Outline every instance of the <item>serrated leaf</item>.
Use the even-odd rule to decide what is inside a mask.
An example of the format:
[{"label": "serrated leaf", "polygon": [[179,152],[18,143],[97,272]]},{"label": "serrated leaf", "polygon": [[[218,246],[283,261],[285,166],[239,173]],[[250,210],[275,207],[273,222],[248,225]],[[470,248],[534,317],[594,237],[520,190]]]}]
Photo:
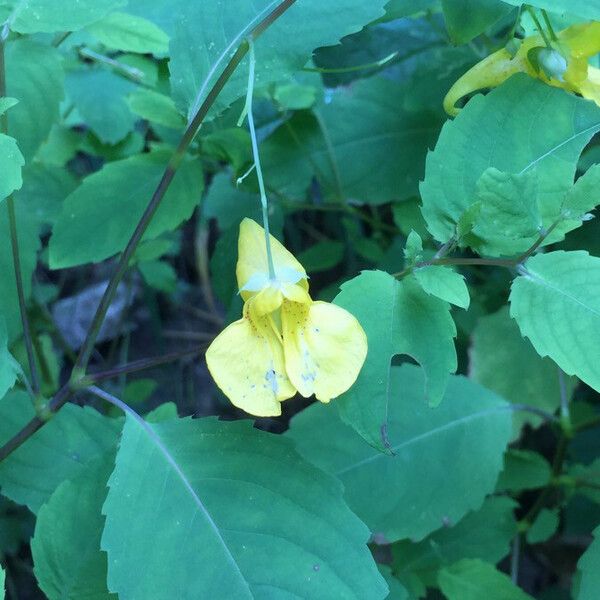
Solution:
[{"label": "serrated leaf", "polygon": [[107,493],[107,481],[114,466],[115,450],[92,460],[74,478],[63,481],[38,512],[34,537],[30,540],[34,564],[34,572],[39,586],[50,600],[79,600],[84,597],[96,600],[116,600],[116,595],[109,593],[106,586],[107,556],[100,548],[100,539],[104,523],[101,508]]},{"label": "serrated leaf", "polygon": [[512,8],[496,0],[442,0],[442,7],[448,31],[453,42],[457,44],[466,44],[501,19],[509,14]]},{"label": "serrated leaf", "polygon": [[555,534],[559,524],[559,515],[557,509],[553,510],[543,508],[540,512],[538,516],[526,533],[526,539],[529,544],[535,544],[545,542]]},{"label": "serrated leaf", "polygon": [[422,259],[423,247],[422,237],[412,229],[407,237],[405,248],[404,250],[405,264],[413,265]]},{"label": "serrated leaf", "polygon": [[600,184],[600,165],[596,164],[589,168],[583,176],[579,178],[573,187],[568,193],[563,204],[563,211],[566,217],[574,219],[581,220],[585,214],[594,209],[600,202],[600,198],[598,191]]},{"label": "serrated leaf", "polygon": [[79,0],[69,5],[68,10],[58,10],[54,0],[9,0],[8,4],[11,10],[7,18],[8,25],[11,30],[21,33],[50,33],[68,31],[75,31],[88,24],[101,18],[109,12],[125,5],[127,0]]},{"label": "serrated leaf", "polygon": [[[563,13],[567,13],[594,20],[600,20],[600,0],[532,0],[527,3],[532,6],[559,14]],[[522,6],[522,0],[503,0],[503,2],[516,6]]]},{"label": "serrated leaf", "polygon": [[[115,447],[121,425],[120,421],[104,417],[92,408],[82,408],[68,403],[41,429],[0,464],[0,484],[3,494],[17,503],[27,505],[35,514],[49,498],[61,482],[85,470],[87,461]],[[31,400],[24,392],[9,392],[0,402],[0,442],[4,443],[24,426],[34,415]]]},{"label": "serrated leaf", "polygon": [[[269,14],[276,6],[268,0],[249,3],[239,0],[234,3],[184,3],[175,24],[175,32],[170,41],[170,67],[173,96],[179,109],[190,117],[195,113],[210,88],[201,89],[201,85],[218,59],[240,44],[251,27]],[[359,30],[366,24],[382,15],[385,0],[377,0],[366,3],[361,0],[330,0],[326,3],[315,0],[306,0],[290,7],[256,42],[256,80],[258,85],[265,86],[271,83],[289,79],[290,74],[303,68],[316,47],[336,44],[342,37]],[[219,113],[246,93],[248,70],[242,65],[233,74],[214,106],[213,113]],[[211,85],[222,70],[218,67],[210,80]],[[247,59],[241,64],[247,66]]]},{"label": "serrated leaf", "polygon": [[418,541],[448,523],[456,523],[469,511],[480,507],[486,495],[492,491],[502,466],[502,455],[510,436],[511,418],[505,401],[463,377],[451,376],[442,404],[433,410],[423,402],[424,377],[421,369],[411,365],[391,368],[390,392],[396,399],[389,407],[387,436],[392,454],[385,454],[370,446],[338,417],[334,406],[315,403],[294,417],[287,435],[293,438],[300,453],[323,470],[336,475],[344,485],[346,500],[351,508],[370,528],[376,538],[392,542],[406,537]]},{"label": "serrated leaf", "polygon": [[578,569],[581,574],[581,580],[577,600],[596,600],[597,594],[600,587],[600,526],[593,532],[594,540],[581,557],[577,565]]},{"label": "serrated leaf", "polygon": [[438,570],[463,558],[482,559],[494,564],[498,562],[509,553],[511,541],[517,533],[517,525],[514,514],[516,503],[511,499],[504,497],[489,497],[480,509],[467,515],[456,524],[438,530],[420,542],[416,543],[406,540],[395,543],[392,547],[395,570],[402,581],[407,576],[417,576],[425,587],[435,587]]},{"label": "serrated leaf", "polygon": [[[103,512],[107,516],[101,547],[108,552],[108,585],[123,600],[142,598],[152,600],[202,596],[213,599],[252,598],[284,593],[297,597],[384,598],[388,591],[366,547],[368,531],[341,501],[341,485],[303,461],[295,452],[289,440],[253,429],[249,422],[224,423],[211,419],[185,419],[143,426],[127,417]],[[143,571],[145,577],[131,577],[131,573]],[[204,455],[211,460],[198,460]],[[149,535],[155,543],[148,544]]]},{"label": "serrated leaf", "polygon": [[540,356],[549,356],[565,373],[576,376],[596,390],[600,392],[600,362],[595,358],[600,334],[600,258],[593,257],[583,251],[566,252],[558,251],[532,257],[525,263],[523,273],[513,281],[510,295],[511,315],[517,322],[522,334],[529,339]]},{"label": "serrated leaf", "polygon": [[475,243],[469,244],[480,253],[493,256],[504,255],[513,255],[527,250],[536,240],[542,228],[542,220],[537,202],[537,172],[527,171],[521,174],[512,174],[504,173],[493,167],[487,168],[476,183],[475,201],[481,204],[471,232],[479,238]]},{"label": "serrated leaf", "polygon": [[[103,260],[123,250],[161,178],[168,159],[168,152],[159,151],[149,154],[137,155],[123,160],[106,164],[103,169],[87,177],[79,187],[65,199],[62,213],[56,223],[50,243],[50,266],[55,269]],[[151,239],[177,227],[181,222],[190,217],[202,194],[203,178],[201,167],[198,160],[185,160],[179,168],[172,183],[146,232],[144,239]],[[98,223],[109,223],[111,227],[97,227]]]},{"label": "serrated leaf", "polygon": [[407,402],[401,391],[396,398],[390,386],[391,362],[392,356],[406,354],[423,365],[426,378],[424,382],[425,397],[430,405],[437,405],[442,399],[450,373],[456,369],[456,353],[453,340],[456,330],[447,303],[425,293],[410,275],[399,282],[389,274],[379,271],[364,271],[360,276],[344,284],[334,302],[356,316],[367,334],[369,349],[365,363],[357,380],[349,391],[336,400],[336,404],[344,421],[354,428],[368,443],[383,451],[387,447],[385,432],[393,405]]},{"label": "serrated leaf", "polygon": [[[550,360],[541,358],[528,340],[523,338],[515,321],[510,318],[508,307],[504,307],[495,313],[481,317],[474,330],[470,352],[470,376],[484,386],[496,392],[512,403],[529,405],[552,413],[559,407],[561,395],[559,373],[555,364]],[[531,413],[517,410],[512,417],[516,434],[526,422],[536,428],[543,423],[543,419]],[[577,381],[565,376],[567,393],[571,394]]]},{"label": "serrated leaf", "polygon": [[480,600],[484,597],[488,600],[534,600],[529,595],[513,584],[509,577],[496,569],[493,565],[480,560],[464,559],[447,568],[441,570],[438,579],[439,586],[448,600]]},{"label": "serrated leaf", "polygon": [[103,44],[109,48],[125,52],[164,54],[168,51],[169,37],[158,26],[144,18],[121,12],[112,12],[108,15],[88,26],[87,30]]},{"label": "serrated leaf", "polygon": [[128,101],[131,111],[135,114],[151,122],[174,129],[182,129],[185,124],[185,120],[175,107],[174,103],[170,97],[148,89],[140,88],[129,97]]},{"label": "serrated leaf", "polygon": [[0,202],[14,191],[18,189],[22,186],[22,180],[21,169],[25,162],[15,139],[4,134],[0,134],[0,171],[3,175],[0,179]]},{"label": "serrated leaf", "polygon": [[26,38],[6,42],[5,53],[7,95],[15,98],[20,102],[10,110],[8,122],[8,133],[17,140],[20,149],[27,162],[33,157],[42,142],[46,140],[54,122],[58,119],[60,102],[64,94],[64,77],[60,54],[56,49]]},{"label": "serrated leaf", "polygon": [[137,88],[135,84],[112,72],[102,68],[81,68],[69,73],[66,79],[65,86],[70,99],[83,119],[83,124],[91,129],[103,143],[114,144],[122,140],[133,130],[136,120],[126,100],[126,96]]},{"label": "serrated leaf", "polygon": [[464,276],[445,266],[439,265],[431,265],[418,268],[413,271],[415,277],[424,291],[428,294],[464,309],[468,309],[470,302],[470,297],[468,288],[466,284]]},{"label": "serrated leaf", "polygon": [[[578,158],[583,148],[600,128],[600,108],[593,103],[542,83],[524,74],[517,74],[485,96],[477,96],[471,99],[458,117],[444,126],[435,149],[427,156],[425,178],[420,188],[423,201],[423,213],[430,231],[438,241],[447,242],[454,234],[458,220],[473,201],[478,180],[490,166],[503,172],[522,175],[534,170],[538,176],[537,198],[544,227],[548,227],[560,215],[564,194],[572,187]],[[547,241],[559,239],[566,230],[559,227]],[[553,117],[550,121],[547,116],[550,111]]]},{"label": "serrated leaf", "polygon": [[505,455],[504,460],[504,466],[497,483],[496,490],[499,492],[520,492],[524,490],[539,488],[549,485],[552,475],[550,464],[541,454],[532,451],[509,449]]}]

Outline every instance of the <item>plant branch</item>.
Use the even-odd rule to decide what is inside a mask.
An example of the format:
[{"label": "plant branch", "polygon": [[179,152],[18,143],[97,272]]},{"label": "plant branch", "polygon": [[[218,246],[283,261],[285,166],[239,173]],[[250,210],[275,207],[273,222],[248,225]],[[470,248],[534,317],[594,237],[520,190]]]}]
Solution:
[{"label": "plant branch", "polygon": [[[36,397],[40,394],[40,383],[33,347],[31,332],[27,311],[22,274],[18,236],[18,232],[13,194],[10,194],[5,200],[8,217],[15,281],[18,299],[19,309],[31,380],[31,387]],[[5,45],[3,38],[0,42],[0,97],[6,97],[6,83],[4,53]],[[6,111],[0,118],[0,129],[3,134],[8,134],[8,119]]]}]

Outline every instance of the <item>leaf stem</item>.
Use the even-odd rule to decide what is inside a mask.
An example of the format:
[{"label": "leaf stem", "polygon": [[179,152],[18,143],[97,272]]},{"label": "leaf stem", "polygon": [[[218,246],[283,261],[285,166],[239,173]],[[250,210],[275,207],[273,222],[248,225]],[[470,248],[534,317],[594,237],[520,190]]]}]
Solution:
[{"label": "leaf stem", "polygon": [[249,54],[249,69],[246,101],[244,109],[247,118],[257,179],[259,188],[262,211],[263,226],[265,234],[265,239],[269,276],[273,282],[276,278],[271,248],[268,207],[268,201],[266,193],[259,153],[253,114],[253,97],[255,77],[255,70],[256,62],[254,50],[254,46],[252,38],[248,38]]},{"label": "leaf stem", "polygon": [[[31,386],[35,397],[39,396],[40,388],[40,382],[33,347],[31,332],[27,311],[21,267],[17,222],[13,195],[11,193],[6,199],[6,207],[8,216],[13,264],[19,309],[31,380]],[[6,76],[4,54],[5,46],[4,39],[0,39],[0,97],[6,97]],[[0,120],[0,132],[8,134],[8,115],[5,111]]]},{"label": "leaf stem", "polygon": [[546,10],[545,9],[541,9],[542,16],[546,25],[550,37],[553,41],[558,43],[558,38],[554,30],[549,17]]},{"label": "leaf stem", "polygon": [[528,5],[526,8],[530,15],[533,21],[545,44],[548,48],[552,48],[551,43],[547,36],[545,31],[540,22],[535,12],[534,8]]}]

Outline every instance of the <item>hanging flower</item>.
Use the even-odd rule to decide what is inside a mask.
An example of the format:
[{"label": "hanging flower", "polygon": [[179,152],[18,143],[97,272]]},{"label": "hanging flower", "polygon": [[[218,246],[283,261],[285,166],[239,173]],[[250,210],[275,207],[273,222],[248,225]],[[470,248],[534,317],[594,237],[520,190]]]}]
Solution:
[{"label": "hanging flower", "polygon": [[322,402],[327,402],[345,392],[356,380],[367,354],[367,338],[357,319],[344,309],[330,303],[312,300],[308,292],[307,274],[302,266],[272,235],[270,241],[275,278],[269,276],[264,229],[248,218],[241,222],[238,246],[237,281],[244,304],[242,318],[226,327],[212,343],[206,353],[207,366],[216,383],[234,405],[255,416],[275,416],[281,414],[281,402],[292,397],[298,392],[305,397],[313,395]]},{"label": "hanging flower", "polygon": [[558,33],[556,48],[546,48],[540,35],[527,37],[521,44],[516,54],[512,56],[505,48],[492,54],[477,64],[460,78],[449,91],[444,100],[444,108],[449,115],[458,115],[457,101],[475,91],[498,86],[515,73],[523,72],[552,86],[561,88],[592,100],[600,106],[600,69],[591,66],[588,62],[589,58],[600,52],[600,22],[591,22],[572,26]]}]

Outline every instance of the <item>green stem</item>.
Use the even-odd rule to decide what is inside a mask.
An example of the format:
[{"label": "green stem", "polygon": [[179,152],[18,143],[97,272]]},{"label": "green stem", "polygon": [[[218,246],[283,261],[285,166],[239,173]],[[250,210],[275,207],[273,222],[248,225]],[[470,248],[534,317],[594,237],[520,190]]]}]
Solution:
[{"label": "green stem", "polygon": [[379,68],[386,65],[399,55],[399,51],[396,51],[377,61],[354,66],[334,68],[304,67],[302,70],[306,72],[313,72],[325,74],[341,74],[350,73],[363,70],[375,68]]},{"label": "green stem", "polygon": [[247,117],[252,147],[254,162],[259,188],[262,211],[263,228],[264,228],[267,259],[270,279],[274,281],[276,277],[271,248],[268,209],[268,203],[262,171],[253,115],[253,96],[255,76],[255,68],[256,64],[253,41],[250,37],[248,40],[249,52],[249,69],[247,93],[244,111]]},{"label": "green stem", "polygon": [[98,62],[106,65],[136,82],[137,83],[144,83],[145,73],[139,69],[138,69],[119,62],[105,55],[98,53],[87,48],[84,47],[79,49],[79,55],[84,58]]},{"label": "green stem", "polygon": [[551,43],[547,36],[545,31],[540,22],[532,6],[527,6],[527,10],[529,13],[533,21],[545,44],[548,48],[552,48]]},{"label": "green stem", "polygon": [[554,41],[557,42],[559,41],[557,36],[554,30],[546,10],[542,9],[541,10],[542,16],[546,25],[548,32],[550,34],[550,38]]},{"label": "green stem", "polygon": [[[40,390],[40,382],[33,347],[31,332],[27,311],[21,267],[17,222],[13,195],[11,194],[5,200],[8,217],[13,263],[20,315],[30,374],[33,393],[38,397]],[[0,97],[6,97],[6,83],[4,53],[5,46],[3,38],[0,42]],[[8,120],[7,111],[0,117],[0,132],[8,134]]]}]

